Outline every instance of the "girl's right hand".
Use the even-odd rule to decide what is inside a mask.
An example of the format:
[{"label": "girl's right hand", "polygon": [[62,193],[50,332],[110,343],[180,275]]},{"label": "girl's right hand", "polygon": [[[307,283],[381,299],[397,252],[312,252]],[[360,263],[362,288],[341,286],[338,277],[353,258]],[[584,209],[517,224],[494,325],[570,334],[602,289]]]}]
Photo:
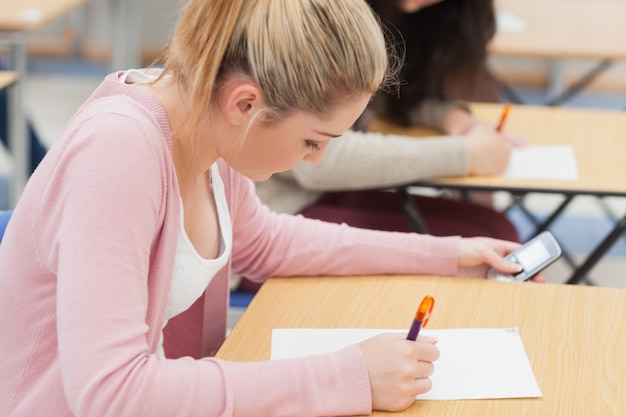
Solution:
[{"label": "girl's right hand", "polygon": [[387,333],[365,340],[358,344],[362,352],[369,373],[372,397],[372,408],[376,410],[389,411],[400,411],[410,406],[415,400],[416,395],[422,394],[430,390],[432,382],[428,378],[434,371],[434,366],[432,362],[439,358],[439,352],[434,339],[419,337],[417,341],[406,340],[406,335],[398,333]]},{"label": "girl's right hand", "polygon": [[497,132],[494,127],[484,124],[478,124],[471,129],[465,137],[466,139],[469,167],[469,173],[475,175],[495,175],[503,173],[508,165],[511,153],[514,147],[518,146],[512,135],[501,132]]}]

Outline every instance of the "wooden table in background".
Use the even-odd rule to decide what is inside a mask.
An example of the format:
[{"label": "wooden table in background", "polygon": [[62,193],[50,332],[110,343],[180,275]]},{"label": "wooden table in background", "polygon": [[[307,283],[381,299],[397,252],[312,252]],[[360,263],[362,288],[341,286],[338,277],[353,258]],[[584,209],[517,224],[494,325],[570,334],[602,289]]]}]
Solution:
[{"label": "wooden table in background", "polygon": [[12,71],[0,71],[0,90],[6,88],[7,88],[16,83],[18,79],[18,76],[16,72]]},{"label": "wooden table in background", "polygon": [[85,4],[88,0],[0,0],[0,9],[3,11],[0,15],[0,31],[5,32],[31,32],[39,29],[48,23],[68,13],[77,7]]},{"label": "wooden table in background", "polygon": [[[542,106],[512,105],[506,123],[505,129],[523,136],[529,143],[537,145],[569,145],[573,147],[577,161],[579,179],[572,181],[563,181],[535,179],[514,179],[497,176],[471,176],[438,178],[422,181],[432,185],[489,190],[493,191],[504,190],[527,192],[569,192],[578,194],[599,195],[626,196],[626,126],[626,112],[620,111],[556,108]],[[420,137],[429,134],[442,134],[420,128],[402,127],[391,124],[379,119],[374,121],[370,126],[369,131]],[[473,114],[480,120],[498,122],[503,105],[476,103],[471,105]]]},{"label": "wooden table in background", "polygon": [[[626,59],[626,26],[623,21],[626,14],[626,2],[622,0],[522,0],[495,0],[496,10],[520,20],[525,25],[525,30],[498,30],[490,46],[490,53],[495,56],[516,57],[548,60],[551,64],[551,76],[547,104],[554,105],[562,104],[584,89],[598,76],[611,66],[614,61]],[[573,59],[596,60],[598,64],[589,70],[577,81],[569,86],[565,86],[563,63]],[[514,91],[503,83],[504,90],[514,102],[520,102]]]},{"label": "wooden table in background", "polygon": [[408,328],[420,300],[426,293],[436,298],[436,306],[429,322],[429,328],[489,328],[518,327],[535,376],[543,394],[543,398],[446,401],[418,401],[402,413],[373,413],[378,416],[451,416],[460,417],[515,416],[556,417],[626,416],[626,290],[566,285],[526,283],[504,283],[478,279],[451,278],[422,276],[373,276],[367,277],[273,278],[264,284],[217,354],[220,358],[237,361],[265,360],[270,358],[272,328]]},{"label": "wooden table in background", "polygon": [[524,22],[526,31],[499,31],[490,46],[491,52],[497,55],[506,56],[556,59],[554,58],[626,59],[626,26],[623,21],[626,14],[626,3],[622,0],[523,0],[495,0],[496,10],[508,13]]}]

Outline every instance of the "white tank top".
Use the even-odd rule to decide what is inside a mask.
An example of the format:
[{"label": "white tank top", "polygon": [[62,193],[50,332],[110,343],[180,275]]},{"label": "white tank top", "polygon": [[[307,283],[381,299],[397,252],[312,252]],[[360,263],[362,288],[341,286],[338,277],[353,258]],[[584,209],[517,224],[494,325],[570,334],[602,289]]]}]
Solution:
[{"label": "white tank top", "polygon": [[[164,327],[168,320],[186,310],[202,295],[213,278],[226,264],[232,248],[232,228],[223,183],[220,176],[217,164],[212,164],[211,169],[211,186],[217,210],[218,221],[220,234],[220,244],[218,257],[214,259],[205,259],[200,256],[189,239],[184,228],[184,212],[181,201],[180,227],[171,286],[166,309]],[[158,353],[163,357],[162,340]]]}]

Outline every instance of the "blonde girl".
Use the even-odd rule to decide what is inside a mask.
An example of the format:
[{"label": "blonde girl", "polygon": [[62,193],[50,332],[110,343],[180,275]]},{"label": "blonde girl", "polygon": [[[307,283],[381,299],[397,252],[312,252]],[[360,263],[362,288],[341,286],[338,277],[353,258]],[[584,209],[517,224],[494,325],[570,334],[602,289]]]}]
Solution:
[{"label": "blonde girl", "polygon": [[412,404],[416,395],[428,390],[438,350],[431,340],[408,341],[390,333],[326,355],[280,361],[233,363],[212,357],[224,339],[230,271],[261,281],[271,276],[425,273],[482,275],[490,264],[508,273],[515,270],[501,258],[518,245],[489,239],[462,239],[367,231],[272,213],[257,201],[252,182],[290,168],[302,160],[318,164],[331,137],[338,136],[352,124],[388,75],[388,57],[379,25],[364,0],[193,0],[187,2],[163,59],[164,70],[127,70],[111,74],[75,114],[29,181],[9,224],[0,249],[0,376],[0,415],[13,417],[126,416],[317,416],[367,414],[373,409],[400,410]]}]

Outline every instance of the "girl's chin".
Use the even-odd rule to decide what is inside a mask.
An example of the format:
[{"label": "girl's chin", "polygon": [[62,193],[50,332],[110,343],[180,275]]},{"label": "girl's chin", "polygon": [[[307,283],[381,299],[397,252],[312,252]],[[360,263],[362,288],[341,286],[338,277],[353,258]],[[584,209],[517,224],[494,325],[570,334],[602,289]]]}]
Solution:
[{"label": "girl's chin", "polygon": [[253,172],[246,172],[243,170],[239,170],[238,172],[248,178],[256,182],[260,182],[269,179],[272,175],[288,171],[288,170],[293,168],[294,166],[282,169],[270,172],[261,172],[257,171]]},{"label": "girl's chin", "polygon": [[253,173],[255,174],[242,174],[253,181],[258,182],[264,181],[270,178],[273,174],[273,173],[262,174],[258,173]]}]

